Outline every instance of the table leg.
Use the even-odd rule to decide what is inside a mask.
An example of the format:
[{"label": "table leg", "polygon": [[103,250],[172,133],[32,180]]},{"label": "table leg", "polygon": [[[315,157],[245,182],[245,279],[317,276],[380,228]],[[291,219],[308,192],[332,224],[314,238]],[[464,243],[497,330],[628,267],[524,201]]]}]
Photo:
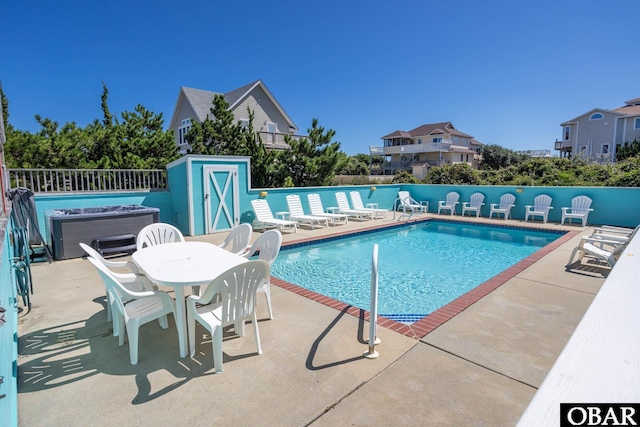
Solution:
[{"label": "table leg", "polygon": [[186,310],[184,292],[184,287],[180,286],[176,286],[175,289],[176,311],[176,327],[178,331],[179,346],[180,352],[180,357],[185,358],[188,352],[187,347],[186,317]]}]

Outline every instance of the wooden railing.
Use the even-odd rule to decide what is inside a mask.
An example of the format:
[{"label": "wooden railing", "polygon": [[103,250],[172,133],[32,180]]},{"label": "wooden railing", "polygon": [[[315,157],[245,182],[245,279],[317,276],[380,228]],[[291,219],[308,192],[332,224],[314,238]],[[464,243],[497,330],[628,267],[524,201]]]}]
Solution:
[{"label": "wooden railing", "polygon": [[166,170],[146,170],[124,169],[113,170],[107,169],[7,169],[9,189],[21,187],[27,188],[34,193],[77,192],[118,191],[130,191],[160,189],[167,189],[167,175]]}]

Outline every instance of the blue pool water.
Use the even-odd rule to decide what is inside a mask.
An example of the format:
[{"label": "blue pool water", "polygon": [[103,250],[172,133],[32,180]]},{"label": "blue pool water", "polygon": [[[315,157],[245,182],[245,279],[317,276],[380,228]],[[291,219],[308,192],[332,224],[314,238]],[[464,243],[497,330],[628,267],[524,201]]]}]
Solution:
[{"label": "blue pool water", "polygon": [[415,321],[445,305],[558,238],[562,234],[511,228],[493,227],[463,223],[436,221],[422,223],[399,227],[290,249],[283,249],[272,267],[271,274],[278,278],[360,308],[368,310],[370,302],[370,282],[372,249],[376,242],[379,246],[379,313],[384,316],[407,322]]}]

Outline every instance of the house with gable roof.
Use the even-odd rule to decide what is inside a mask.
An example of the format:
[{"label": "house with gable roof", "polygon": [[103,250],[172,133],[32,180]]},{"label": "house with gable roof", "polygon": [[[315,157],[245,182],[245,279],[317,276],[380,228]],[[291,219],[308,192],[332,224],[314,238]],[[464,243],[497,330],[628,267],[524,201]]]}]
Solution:
[{"label": "house with gable roof", "polygon": [[424,177],[429,167],[465,163],[477,169],[480,157],[479,150],[483,144],[470,135],[456,129],[450,121],[440,123],[426,124],[409,131],[398,130],[381,138],[384,143],[383,147],[370,147],[370,154],[384,156],[383,173],[389,175],[404,170],[409,171],[420,180]]},{"label": "house with gable roof", "polygon": [[229,105],[229,109],[240,123],[248,125],[249,120],[248,107],[254,114],[253,126],[255,131],[259,133],[266,148],[282,150],[288,147],[284,141],[284,135],[296,136],[298,128],[284,109],[261,80],[258,80],[226,93],[221,93],[181,86],[169,126],[174,132],[176,142],[181,154],[185,154],[190,147],[184,137],[192,125],[192,121],[203,122],[211,113],[212,103],[215,95],[223,95]]},{"label": "house with gable roof", "polygon": [[560,156],[569,158],[577,156],[600,163],[615,162],[617,149],[624,144],[632,142],[636,139],[640,139],[640,97],[625,102],[624,106],[611,110],[595,108],[581,115],[562,123],[562,139],[555,142],[555,150],[559,151]]}]

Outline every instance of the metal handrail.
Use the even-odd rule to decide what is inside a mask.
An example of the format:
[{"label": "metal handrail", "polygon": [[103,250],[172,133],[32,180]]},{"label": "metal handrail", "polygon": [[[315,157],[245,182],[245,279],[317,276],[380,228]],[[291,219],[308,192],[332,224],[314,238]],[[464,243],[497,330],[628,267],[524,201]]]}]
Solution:
[{"label": "metal handrail", "polygon": [[[403,217],[407,216],[407,220],[411,219],[415,212],[415,208],[409,204],[407,207],[407,204],[399,197],[397,197],[394,202],[394,212],[393,219],[395,220],[396,213],[398,210],[398,203],[399,201],[402,205],[402,212],[403,212],[398,219],[398,221],[402,220],[404,218]],[[407,208],[411,209],[411,214],[407,214]]]}]

